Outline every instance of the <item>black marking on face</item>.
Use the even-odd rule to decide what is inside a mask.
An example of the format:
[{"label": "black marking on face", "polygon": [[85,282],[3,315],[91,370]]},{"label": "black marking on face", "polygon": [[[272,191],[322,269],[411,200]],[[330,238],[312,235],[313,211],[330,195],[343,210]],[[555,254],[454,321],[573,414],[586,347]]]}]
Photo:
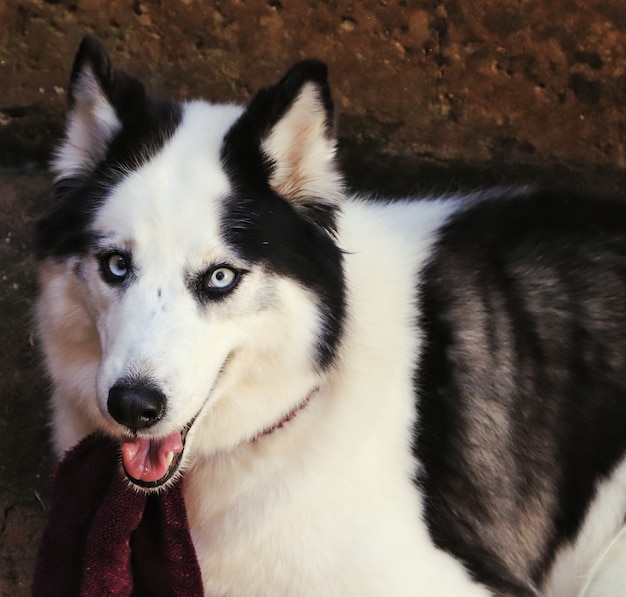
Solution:
[{"label": "black marking on face", "polygon": [[224,202],[220,227],[224,240],[243,260],[261,264],[277,274],[293,278],[315,294],[322,317],[322,328],[318,339],[317,354],[318,365],[324,369],[332,363],[342,334],[345,316],[345,286],[343,274],[343,254],[332,238],[335,228],[335,208],[312,197],[295,205],[275,192],[270,185],[270,177],[274,166],[263,153],[262,144],[274,125],[284,116],[305,84],[312,82],[317,86],[326,114],[326,127],[332,127],[332,103],[326,79],[326,66],[313,60],[296,65],[276,86],[261,90],[226,135],[221,155],[222,163],[234,191]]}]

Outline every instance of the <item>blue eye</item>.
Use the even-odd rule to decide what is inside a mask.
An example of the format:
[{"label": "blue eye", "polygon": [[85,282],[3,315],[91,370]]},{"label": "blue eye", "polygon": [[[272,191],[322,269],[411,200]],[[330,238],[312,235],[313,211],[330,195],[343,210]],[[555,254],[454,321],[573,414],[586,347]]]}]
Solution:
[{"label": "blue eye", "polygon": [[130,270],[130,260],[128,256],[120,252],[115,252],[111,253],[107,253],[100,258],[100,267],[101,273],[105,281],[111,284],[117,284],[122,282],[128,277]]},{"label": "blue eye", "polygon": [[237,280],[237,273],[233,270],[225,266],[221,266],[212,270],[209,275],[206,283],[207,287],[219,290],[227,290],[234,285]]},{"label": "blue eye", "polygon": [[218,267],[212,271],[207,282],[207,286],[210,288],[215,288],[219,290],[226,290],[232,286],[237,280],[237,273],[227,267]]},{"label": "blue eye", "polygon": [[243,273],[242,271],[223,264],[209,268],[209,269],[195,279],[194,286],[196,292],[202,300],[219,300],[234,290],[240,280]]}]

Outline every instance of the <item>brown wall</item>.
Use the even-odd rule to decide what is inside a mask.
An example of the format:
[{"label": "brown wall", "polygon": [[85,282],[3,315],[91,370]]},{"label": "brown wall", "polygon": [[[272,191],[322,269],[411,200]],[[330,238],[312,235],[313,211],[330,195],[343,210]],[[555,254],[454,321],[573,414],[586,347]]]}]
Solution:
[{"label": "brown wall", "polygon": [[373,185],[395,190],[439,181],[464,182],[497,181],[520,177],[565,184],[589,184],[620,192],[625,163],[626,39],[626,3],[621,0],[329,0],[325,1],[255,0],[0,0],[0,164],[14,164],[47,156],[50,137],[58,134],[68,70],[81,36],[91,32],[106,44],[116,62],[144,79],[152,90],[181,97],[204,96],[215,100],[244,101],[259,87],[272,82],[292,63],[304,57],[319,57],[329,64],[351,180],[357,186]]}]

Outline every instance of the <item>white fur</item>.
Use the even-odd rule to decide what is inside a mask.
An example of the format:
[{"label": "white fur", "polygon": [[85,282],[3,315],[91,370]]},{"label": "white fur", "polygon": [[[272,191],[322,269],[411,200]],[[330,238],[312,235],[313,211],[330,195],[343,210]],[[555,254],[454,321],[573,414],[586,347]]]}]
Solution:
[{"label": "white fur", "polygon": [[[338,228],[338,245],[345,251],[348,315],[339,357],[326,375],[311,363],[320,314],[316,296],[297,282],[244,262],[223,242],[217,227],[221,202],[231,189],[218,160],[223,136],[241,109],[195,102],[186,105],[181,125],[160,152],[114,189],[92,223],[102,248],[115,247],[132,252],[138,278],[123,292],[114,291],[101,280],[94,257],[58,263],[49,259],[42,267],[38,320],[47,363],[54,385],[54,442],[59,455],[95,428],[121,438],[125,431],[107,414],[107,389],[125,374],[149,374],[168,396],[167,416],[150,431],[159,437],[181,429],[199,413],[187,439],[183,462],[186,505],[207,595],[258,597],[272,595],[336,597],[391,596],[488,596],[491,592],[472,581],[460,562],[433,545],[422,517],[421,498],[411,480],[418,464],[410,453],[410,435],[414,422],[413,364],[420,348],[415,309],[416,274],[425,261],[438,229],[458,207],[455,201],[398,202],[386,205],[344,197]],[[249,270],[233,297],[204,310],[189,293],[184,275],[223,261]],[[289,164],[273,183],[280,186],[297,169],[308,190],[327,183],[316,181],[315,171],[326,181],[334,146],[323,139],[317,145],[306,135],[314,161]],[[298,107],[271,132],[264,149],[285,162],[282,147],[302,142],[301,130],[312,127]],[[80,141],[86,129],[70,119],[69,139],[56,164],[59,171],[75,172],[74,158],[91,159]],[[308,406],[281,429],[256,441],[250,440],[276,422],[318,387]],[[546,595],[577,595],[558,566],[546,589]],[[600,569],[612,590],[584,595],[616,595],[617,566]],[[606,490],[614,509],[624,512],[624,469],[616,472],[622,502]],[[578,543],[558,564],[588,570],[588,563],[579,564]],[[616,534],[616,520],[606,521],[595,554]],[[311,113],[311,90],[304,89],[300,104]],[[106,116],[97,121],[112,131],[115,122]],[[619,539],[622,551],[609,556],[624,561],[624,538]],[[332,188],[318,188],[324,194],[336,195]]]},{"label": "white fur", "polygon": [[616,467],[612,475],[597,488],[596,495],[587,515],[586,520],[574,543],[562,549],[545,584],[543,595],[557,597],[564,595],[579,597],[596,597],[626,595],[626,527],[624,523],[624,512],[626,512],[626,459]]}]

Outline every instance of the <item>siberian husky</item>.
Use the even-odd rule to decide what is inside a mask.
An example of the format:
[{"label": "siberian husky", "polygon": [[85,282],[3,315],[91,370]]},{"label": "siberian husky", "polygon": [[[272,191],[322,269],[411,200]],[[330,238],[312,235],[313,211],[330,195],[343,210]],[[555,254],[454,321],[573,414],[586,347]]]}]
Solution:
[{"label": "siberian husky", "polygon": [[493,190],[462,196],[389,200],[348,194],[337,164],[332,103],[324,64],[314,61],[299,62],[277,84],[260,91],[246,108],[195,101],[157,101],[147,96],[141,83],[113,67],[98,41],[87,38],[80,47],[71,76],[66,137],[54,158],[56,205],[38,228],[41,285],[37,323],[53,390],[54,443],[58,456],[96,429],[118,440],[124,474],[140,490],[161,491],[182,475],[188,516],[207,596],[586,596],[626,596],[626,204],[538,190]]}]

